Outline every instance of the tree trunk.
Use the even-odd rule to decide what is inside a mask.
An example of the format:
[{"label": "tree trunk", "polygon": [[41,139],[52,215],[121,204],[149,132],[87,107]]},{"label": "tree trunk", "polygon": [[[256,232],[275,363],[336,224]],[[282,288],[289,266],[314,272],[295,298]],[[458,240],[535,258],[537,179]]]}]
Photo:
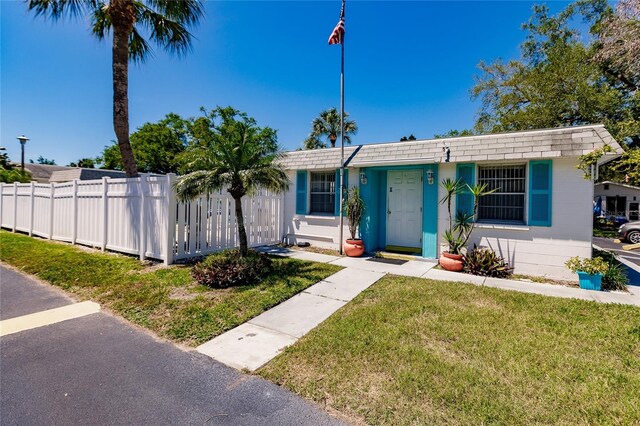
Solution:
[{"label": "tree trunk", "polygon": [[330,135],[329,138],[331,146],[331,148],[335,148],[336,144],[337,136],[333,135]]},{"label": "tree trunk", "polygon": [[241,197],[234,197],[235,206],[235,210],[238,232],[240,247],[240,253],[242,257],[246,256],[248,252],[248,244],[246,231],[245,227],[243,214],[241,201],[242,201]]},{"label": "tree trunk", "polygon": [[133,28],[134,20],[133,8],[129,0],[112,0],[110,7],[110,14],[113,24],[113,47],[112,51],[113,89],[113,124],[121,155],[122,161],[127,177],[137,177],[138,174],[134,157],[129,138],[128,90],[129,37]]}]

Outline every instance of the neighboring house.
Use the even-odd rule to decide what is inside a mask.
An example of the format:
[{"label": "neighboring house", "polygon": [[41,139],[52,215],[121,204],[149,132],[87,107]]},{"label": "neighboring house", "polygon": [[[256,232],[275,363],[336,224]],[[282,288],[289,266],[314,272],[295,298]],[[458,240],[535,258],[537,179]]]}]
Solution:
[{"label": "neighboring house", "polygon": [[68,168],[65,170],[61,170],[53,172],[50,177],[49,181],[53,183],[77,180],[90,180],[101,179],[102,177],[117,178],[126,178],[126,173],[122,171],[111,170],[90,168]]},{"label": "neighboring house", "polygon": [[[31,179],[39,183],[48,183],[51,176],[54,172],[67,170],[70,169],[69,167],[53,165],[45,165],[41,164],[25,163],[25,168],[31,175]],[[19,162],[18,164],[14,163],[14,167],[20,167]]]},{"label": "neighboring house", "polygon": [[[622,154],[622,149],[601,124],[576,127],[441,139],[373,144],[345,147],[346,187],[359,185],[366,209],[360,232],[368,251],[384,249],[411,250],[426,258],[437,258],[445,248],[442,234],[448,227],[447,207],[439,202],[445,194],[439,182],[445,178],[461,178],[468,183],[486,183],[499,189],[495,194],[481,198],[476,227],[469,243],[490,247],[508,260],[517,273],[564,278],[574,278],[563,264],[571,256],[591,257],[593,182],[584,178],[583,172],[577,169],[578,157],[606,144],[612,147],[616,156]],[[324,247],[337,249],[339,245],[339,228],[338,201],[335,195],[340,163],[340,148],[288,152],[282,161],[292,183],[284,201],[284,239],[290,243],[307,242]],[[471,209],[474,201],[468,193],[458,194],[454,203],[458,209]],[[345,225],[344,236],[349,236]]]},{"label": "neighboring house", "polygon": [[624,217],[631,221],[640,220],[640,187],[615,182],[605,181],[594,185],[594,203],[599,205],[600,216],[609,216]]},{"label": "neighboring house", "polygon": [[[31,175],[32,180],[41,183],[54,183],[65,182],[75,180],[88,180],[99,179],[103,177],[118,178],[122,178],[126,177],[125,172],[121,171],[101,169],[83,168],[29,163],[25,163],[25,168]],[[17,167],[21,166],[18,163]]]}]

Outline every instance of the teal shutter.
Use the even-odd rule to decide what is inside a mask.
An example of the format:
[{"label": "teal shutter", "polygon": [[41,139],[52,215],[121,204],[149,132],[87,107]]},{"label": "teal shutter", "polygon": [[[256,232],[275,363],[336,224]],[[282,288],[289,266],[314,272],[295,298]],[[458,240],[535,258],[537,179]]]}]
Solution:
[{"label": "teal shutter", "polygon": [[552,226],[552,160],[543,160],[541,161],[529,161],[529,225],[534,226]]},{"label": "teal shutter", "polygon": [[474,198],[465,184],[472,186],[475,184],[475,163],[467,163],[465,164],[457,164],[456,169],[456,178],[462,180],[463,184],[463,189],[456,197],[456,211],[463,211],[469,214],[473,214]]},{"label": "teal shutter", "polygon": [[304,215],[307,214],[307,170],[298,170],[296,176],[296,214]]},{"label": "teal shutter", "polygon": [[[340,169],[336,169],[335,176],[335,186],[336,190],[335,195],[335,203],[334,212],[335,216],[339,216],[340,195],[341,193],[339,186],[340,176]],[[342,194],[346,197],[348,186],[348,171],[346,168],[344,171],[344,175],[343,190]]]}]

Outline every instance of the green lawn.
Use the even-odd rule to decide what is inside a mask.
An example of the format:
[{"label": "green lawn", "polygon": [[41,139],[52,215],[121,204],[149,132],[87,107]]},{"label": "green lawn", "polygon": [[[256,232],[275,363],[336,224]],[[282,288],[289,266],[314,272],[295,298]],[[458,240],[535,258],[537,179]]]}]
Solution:
[{"label": "green lawn", "polygon": [[386,276],[259,371],[260,375],[356,420],[370,424],[496,424],[515,425],[543,424],[640,424],[640,309],[635,307],[547,297],[463,284],[402,277]]},{"label": "green lawn", "polygon": [[163,267],[145,267],[137,260],[131,257],[112,254],[102,254],[65,244],[54,243],[0,230],[0,260],[74,294],[81,300],[93,300],[131,321],[149,329],[161,336],[189,345],[197,345],[252,318],[341,269],[337,266],[276,257],[275,273],[258,285],[219,290],[213,290],[194,282],[190,275],[190,267],[185,266]]}]

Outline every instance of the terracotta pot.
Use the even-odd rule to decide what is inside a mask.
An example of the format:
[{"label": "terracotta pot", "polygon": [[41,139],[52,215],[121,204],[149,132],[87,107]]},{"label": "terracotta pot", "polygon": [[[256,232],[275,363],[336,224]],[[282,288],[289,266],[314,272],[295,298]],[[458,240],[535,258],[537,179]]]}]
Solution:
[{"label": "terracotta pot", "polygon": [[439,264],[446,270],[451,271],[462,271],[463,267],[462,255],[455,254],[451,254],[448,252],[442,252],[441,256],[439,260]]},{"label": "terracotta pot", "polygon": [[362,239],[347,239],[344,244],[344,251],[347,256],[352,257],[359,257],[364,253],[365,249]]}]

